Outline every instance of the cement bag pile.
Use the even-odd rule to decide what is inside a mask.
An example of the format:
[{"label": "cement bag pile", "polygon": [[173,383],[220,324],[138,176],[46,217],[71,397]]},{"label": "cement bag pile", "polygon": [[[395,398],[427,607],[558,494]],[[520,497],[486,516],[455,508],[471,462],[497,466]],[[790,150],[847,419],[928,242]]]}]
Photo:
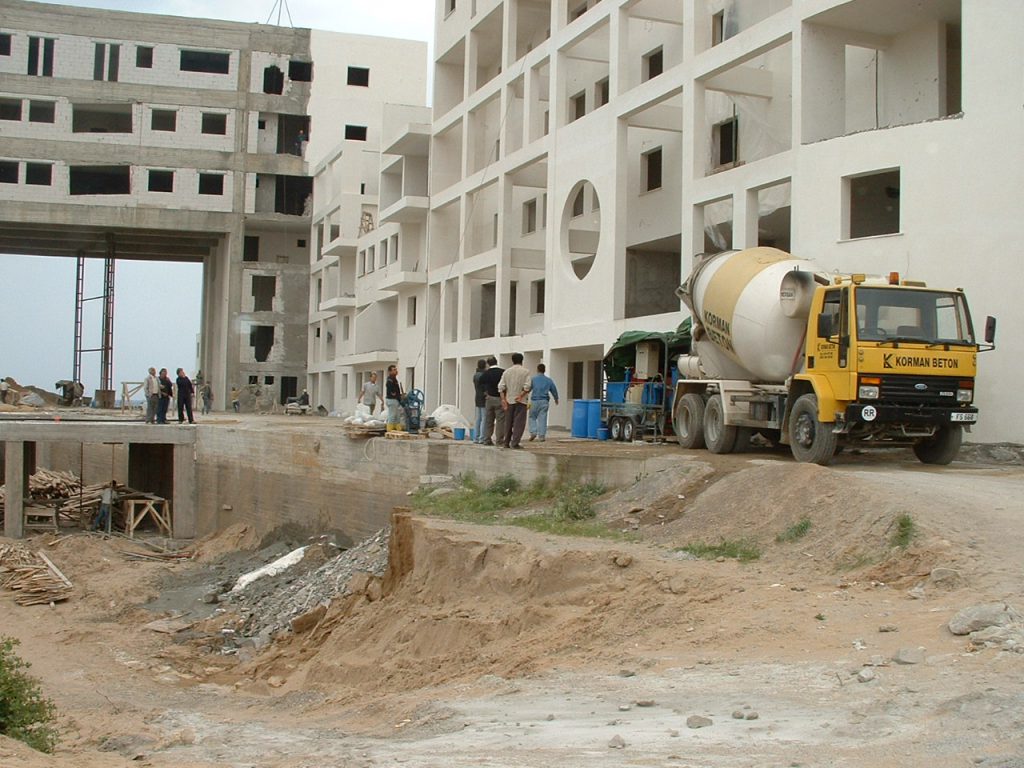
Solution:
[{"label": "cement bag pile", "polygon": [[377,427],[384,428],[386,420],[386,412],[382,410],[375,415],[370,413],[370,408],[361,403],[356,406],[354,414],[345,418],[343,423],[356,426]]},{"label": "cement bag pile", "polygon": [[454,405],[441,405],[429,416],[435,421],[437,428],[447,428],[452,429],[459,427],[469,430],[471,424]]}]

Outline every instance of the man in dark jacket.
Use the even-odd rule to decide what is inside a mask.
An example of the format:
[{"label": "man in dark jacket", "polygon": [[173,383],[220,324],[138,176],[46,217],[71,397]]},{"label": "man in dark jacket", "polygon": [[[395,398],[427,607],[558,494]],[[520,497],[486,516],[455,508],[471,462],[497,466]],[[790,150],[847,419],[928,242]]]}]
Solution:
[{"label": "man in dark jacket", "polygon": [[182,368],[178,368],[176,381],[177,393],[178,424],[184,423],[185,414],[187,413],[189,423],[194,424],[192,405],[194,393],[194,386],[191,380],[186,375]]},{"label": "man in dark jacket", "polygon": [[505,413],[498,387],[504,370],[498,366],[496,357],[492,356],[487,359],[488,368],[483,373],[480,380],[481,385],[485,393],[485,422],[481,444],[486,445],[494,445],[493,438],[494,433],[499,436],[499,442],[503,441],[505,430]]},{"label": "man in dark jacket", "polygon": [[170,379],[166,368],[161,368],[159,374],[158,382],[159,388],[159,396],[157,410],[157,424],[167,424],[167,413],[170,401],[173,394],[173,383]]}]

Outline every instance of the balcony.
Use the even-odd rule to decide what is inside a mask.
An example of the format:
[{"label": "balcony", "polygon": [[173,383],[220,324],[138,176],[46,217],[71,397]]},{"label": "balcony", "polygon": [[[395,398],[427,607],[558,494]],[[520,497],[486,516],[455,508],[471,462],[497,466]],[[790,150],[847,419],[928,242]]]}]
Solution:
[{"label": "balcony", "polygon": [[394,203],[383,209],[380,214],[380,224],[395,223],[421,223],[425,221],[430,207],[430,199],[426,196],[417,196],[407,195],[400,198]]},{"label": "balcony", "polygon": [[356,299],[354,295],[345,295],[341,296],[325,299],[318,305],[318,311],[323,312],[338,312],[356,307]]},{"label": "balcony", "polygon": [[388,272],[380,277],[377,287],[381,290],[390,291],[399,291],[404,289],[413,288],[426,284],[426,276],[424,272],[420,271],[405,271],[390,269]]}]

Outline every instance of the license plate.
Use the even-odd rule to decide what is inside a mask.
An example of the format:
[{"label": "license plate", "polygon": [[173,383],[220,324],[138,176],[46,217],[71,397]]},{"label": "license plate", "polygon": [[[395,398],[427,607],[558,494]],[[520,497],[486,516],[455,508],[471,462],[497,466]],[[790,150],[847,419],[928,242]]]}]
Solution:
[{"label": "license plate", "polygon": [[955,412],[951,414],[951,421],[956,422],[976,422],[977,418],[977,414],[968,412]]}]

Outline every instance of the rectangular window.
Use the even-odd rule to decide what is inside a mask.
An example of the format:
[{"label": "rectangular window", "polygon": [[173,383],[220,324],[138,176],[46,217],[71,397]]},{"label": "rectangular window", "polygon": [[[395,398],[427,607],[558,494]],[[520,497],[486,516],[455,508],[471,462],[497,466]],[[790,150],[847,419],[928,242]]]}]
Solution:
[{"label": "rectangular window", "polygon": [[346,341],[350,338],[351,326],[351,317],[348,315],[344,315],[341,319],[341,324],[342,340]]},{"label": "rectangular window", "polygon": [[228,74],[230,70],[230,53],[190,50],[181,50],[180,55],[180,71],[220,74]]},{"label": "rectangular window", "polygon": [[586,97],[585,92],[580,92],[570,98],[570,122],[580,119],[586,114]]},{"label": "rectangular window", "polygon": [[643,63],[644,73],[644,80],[650,80],[662,74],[664,65],[663,56],[663,49],[660,47],[645,55]]},{"label": "rectangular window", "polygon": [[733,164],[738,161],[738,118],[734,117],[713,127],[713,135],[714,149],[716,153],[715,166],[723,166]]},{"label": "rectangular window", "polygon": [[0,183],[11,184],[17,184],[19,179],[19,163],[11,161],[0,161]]},{"label": "rectangular window", "polygon": [[273,300],[276,294],[276,277],[272,275],[253,275],[252,280],[252,294],[254,298],[254,311],[273,311]]},{"label": "rectangular window", "polygon": [[153,109],[151,115],[151,129],[155,131],[175,132],[176,128],[176,111],[172,110]]},{"label": "rectangular window", "polygon": [[133,119],[132,104],[124,103],[117,104],[73,104],[72,131],[76,133],[120,133],[129,134],[133,133]]},{"label": "rectangular window", "polygon": [[255,262],[259,261],[259,248],[260,238],[257,236],[247,235],[244,237],[243,256],[243,261],[248,262]]},{"label": "rectangular window", "polygon": [[398,234],[395,234],[390,237],[391,246],[389,259],[392,264],[398,261],[399,251],[399,238]]},{"label": "rectangular window", "polygon": [[148,190],[154,192],[163,192],[168,193],[173,192],[174,175],[173,171],[167,170],[150,170],[148,173]]},{"label": "rectangular window", "polygon": [[537,227],[537,200],[533,199],[523,204],[523,218],[522,233],[525,235],[535,232]]},{"label": "rectangular window", "polygon": [[29,185],[52,186],[52,164],[46,163],[42,163],[26,162],[25,184]]},{"label": "rectangular window", "polygon": [[224,174],[200,173],[199,178],[198,193],[202,195],[211,195],[216,196],[223,195],[224,189]]},{"label": "rectangular window", "polygon": [[531,314],[543,314],[545,311],[545,280],[543,279],[531,282]]},{"label": "rectangular window", "polygon": [[610,95],[609,84],[609,78],[604,78],[596,84],[595,91],[595,109],[605,105],[609,102]]},{"label": "rectangular window", "polygon": [[451,13],[455,11],[456,7],[456,0],[445,0],[445,11],[446,15]]},{"label": "rectangular window", "polygon": [[55,123],[55,102],[47,101],[30,101],[29,106],[29,121],[41,123]]},{"label": "rectangular window", "polygon": [[120,44],[95,43],[93,79],[97,81],[105,80],[113,82],[118,81],[119,70]]},{"label": "rectangular window", "polygon": [[252,326],[250,329],[250,345],[254,351],[254,357],[256,362],[266,362],[274,342],[275,330],[274,326]]},{"label": "rectangular window", "polygon": [[852,177],[845,180],[849,187],[849,228],[848,237],[851,239],[898,233],[900,229],[900,170],[896,169]]},{"label": "rectangular window", "polygon": [[344,139],[348,140],[367,141],[367,126],[351,125],[345,125]]},{"label": "rectangular window", "polygon": [[219,135],[226,135],[227,131],[227,115],[219,113],[202,113],[201,124],[201,131],[204,134]]},{"label": "rectangular window", "polygon": [[725,13],[724,10],[720,10],[712,16],[712,46],[716,46],[724,41],[724,28],[725,30],[724,17]]},{"label": "rectangular window", "polygon": [[[54,39],[30,37],[28,55],[27,74],[31,76],[41,76],[52,77],[54,50]],[[40,58],[40,48],[43,50]]]},{"label": "rectangular window", "polygon": [[347,70],[347,85],[368,87],[370,70],[367,68],[350,66]]},{"label": "rectangular window", "polygon": [[572,212],[572,216],[576,217],[584,215],[585,205],[585,191],[582,186],[578,191],[573,201]]},{"label": "rectangular window", "polygon": [[149,69],[153,67],[153,55],[154,51],[153,47],[147,46],[136,46],[136,67],[142,69]]},{"label": "rectangular window", "polygon": [[22,99],[14,99],[4,98],[0,100],[0,120],[11,121],[20,121],[22,118]]},{"label": "rectangular window", "polygon": [[265,376],[264,379],[264,385],[269,386],[274,384],[275,382],[275,377],[273,376]]},{"label": "rectangular window", "polygon": [[410,296],[407,301],[407,326],[415,326],[417,323],[417,296]]},{"label": "rectangular window", "polygon": [[289,70],[288,75],[291,80],[301,82],[311,82],[313,78],[313,62],[296,60],[289,61]]},{"label": "rectangular window", "polygon": [[10,33],[0,33],[0,56],[7,56],[11,55],[11,47],[12,37]]},{"label": "rectangular window", "polygon": [[130,166],[123,166],[74,166],[69,168],[69,194],[74,195],[130,195],[131,189]]},{"label": "rectangular window", "polygon": [[662,185],[662,150],[660,147],[643,154],[643,191],[649,191],[660,189]]}]

